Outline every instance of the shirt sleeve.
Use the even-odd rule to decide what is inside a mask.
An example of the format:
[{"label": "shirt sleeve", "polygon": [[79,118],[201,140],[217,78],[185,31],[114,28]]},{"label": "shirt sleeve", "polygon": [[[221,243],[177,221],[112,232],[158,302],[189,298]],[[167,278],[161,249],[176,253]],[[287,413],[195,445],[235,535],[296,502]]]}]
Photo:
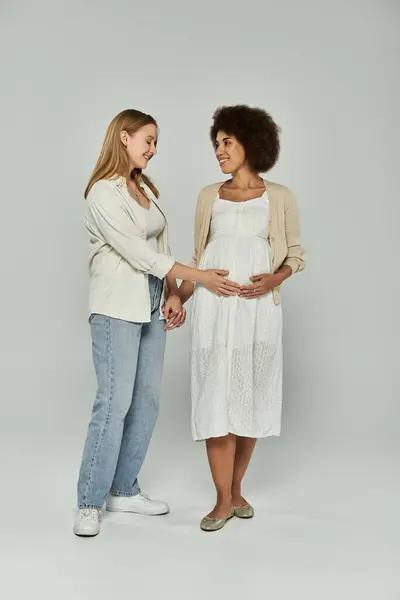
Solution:
[{"label": "shirt sleeve", "polygon": [[94,223],[104,240],[134,268],[145,273],[153,275],[160,279],[164,278],[176,262],[171,256],[159,253],[152,248],[145,239],[141,238],[141,232],[117,197],[108,190],[103,190],[88,202],[88,210],[87,219]]}]

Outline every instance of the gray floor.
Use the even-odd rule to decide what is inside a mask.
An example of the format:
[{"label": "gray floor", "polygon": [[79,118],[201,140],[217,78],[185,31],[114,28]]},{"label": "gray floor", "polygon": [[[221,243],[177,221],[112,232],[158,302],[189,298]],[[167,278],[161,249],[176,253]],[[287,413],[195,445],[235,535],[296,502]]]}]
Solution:
[{"label": "gray floor", "polygon": [[9,485],[2,495],[1,567],[1,597],[8,600],[36,597],[63,600],[100,600],[116,596],[138,598],[244,598],[250,596],[288,600],[295,597],[310,600],[394,600],[400,598],[397,500],[399,495],[395,445],[375,446],[370,440],[342,443],[336,448],[334,441],[271,439],[260,443],[246,482],[246,495],[256,508],[256,517],[251,521],[231,520],[222,532],[211,534],[200,532],[199,521],[212,505],[213,496],[202,444],[185,444],[179,448],[154,441],[140,481],[145,491],[169,501],[173,510],[170,515],[162,517],[105,514],[101,534],[95,539],[77,539],[72,533],[75,478],[81,448],[61,437],[25,437],[24,442],[11,449],[11,440],[3,436],[1,454],[5,458],[3,472],[13,462]]}]

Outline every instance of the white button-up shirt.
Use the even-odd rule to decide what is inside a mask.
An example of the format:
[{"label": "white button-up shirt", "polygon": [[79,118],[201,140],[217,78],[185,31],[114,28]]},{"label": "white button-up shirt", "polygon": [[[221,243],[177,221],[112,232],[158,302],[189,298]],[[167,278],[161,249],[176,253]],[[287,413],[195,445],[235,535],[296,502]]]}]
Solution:
[{"label": "white button-up shirt", "polygon": [[[158,247],[155,251],[147,241],[145,212],[129,194],[124,177],[115,180],[101,180],[94,184],[87,197],[85,216],[85,223],[90,239],[90,283],[89,314],[97,313],[128,321],[142,323],[151,321],[151,312],[148,282],[148,275],[152,274],[162,280],[175,263],[169,251],[167,221],[157,240]],[[152,202],[162,211],[152,191],[147,186],[146,191]]]}]

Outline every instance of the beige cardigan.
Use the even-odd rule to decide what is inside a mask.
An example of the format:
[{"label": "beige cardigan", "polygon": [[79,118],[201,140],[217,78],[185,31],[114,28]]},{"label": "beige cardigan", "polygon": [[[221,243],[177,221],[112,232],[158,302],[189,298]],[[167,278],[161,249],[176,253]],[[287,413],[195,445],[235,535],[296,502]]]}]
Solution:
[{"label": "beige cardigan", "polygon": [[[271,248],[272,259],[271,272],[275,273],[283,264],[291,267],[293,274],[304,269],[304,251],[300,241],[300,227],[297,201],[291,191],[285,186],[264,180],[269,200],[269,241]],[[203,188],[198,197],[195,216],[194,251],[191,265],[198,267],[209,238],[211,220],[213,204],[220,188],[224,182],[219,182]],[[273,291],[273,297],[275,304],[280,304],[280,290],[277,286]]]}]

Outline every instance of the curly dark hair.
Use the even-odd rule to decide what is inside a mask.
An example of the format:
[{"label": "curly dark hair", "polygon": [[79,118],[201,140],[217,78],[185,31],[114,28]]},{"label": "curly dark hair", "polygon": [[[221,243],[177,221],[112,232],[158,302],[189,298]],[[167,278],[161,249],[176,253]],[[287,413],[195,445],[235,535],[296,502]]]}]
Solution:
[{"label": "curly dark hair", "polygon": [[212,125],[210,131],[211,140],[215,149],[217,135],[219,131],[223,131],[230,135],[234,136],[244,148],[247,162],[250,168],[255,172],[259,173],[268,171],[274,166],[278,159],[280,150],[280,142],[279,137],[280,129],[270,115],[262,109],[258,108],[253,108],[246,105],[237,105],[233,106],[224,106],[220,107],[214,112]]}]

